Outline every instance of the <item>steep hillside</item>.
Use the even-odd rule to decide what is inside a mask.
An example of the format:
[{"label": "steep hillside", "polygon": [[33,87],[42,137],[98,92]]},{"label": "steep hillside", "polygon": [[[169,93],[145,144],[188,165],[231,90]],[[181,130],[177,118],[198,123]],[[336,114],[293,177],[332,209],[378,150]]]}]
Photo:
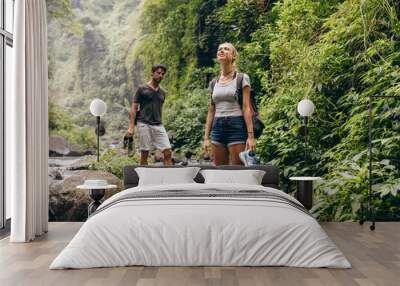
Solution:
[{"label": "steep hillside", "polygon": [[109,142],[115,139],[119,140],[123,135],[123,130],[127,128],[129,117],[129,104],[133,89],[141,79],[143,70],[141,66],[133,64],[132,52],[140,35],[140,28],[138,20],[141,12],[142,1],[105,1],[94,0],[90,1],[72,1],[68,14],[51,16],[49,20],[49,47],[50,75],[49,79],[50,101],[55,104],[62,107],[78,126],[94,126],[94,118],[89,112],[89,106],[92,99],[97,98],[103,99],[107,103],[108,109],[107,113],[103,119],[106,123],[107,131],[104,141]]}]

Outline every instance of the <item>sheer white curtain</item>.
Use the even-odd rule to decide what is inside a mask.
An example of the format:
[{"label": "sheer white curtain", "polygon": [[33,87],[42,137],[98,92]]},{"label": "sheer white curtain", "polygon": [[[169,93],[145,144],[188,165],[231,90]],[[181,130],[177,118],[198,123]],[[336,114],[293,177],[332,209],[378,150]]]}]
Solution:
[{"label": "sheer white curtain", "polygon": [[14,94],[8,99],[7,124],[7,133],[6,148],[7,152],[6,163],[9,167],[7,187],[11,188],[12,209],[11,214],[11,233],[10,242],[28,242],[47,231],[48,227],[48,86],[47,35],[46,4],[45,0],[17,0],[15,4],[14,61],[15,65],[13,78]]}]

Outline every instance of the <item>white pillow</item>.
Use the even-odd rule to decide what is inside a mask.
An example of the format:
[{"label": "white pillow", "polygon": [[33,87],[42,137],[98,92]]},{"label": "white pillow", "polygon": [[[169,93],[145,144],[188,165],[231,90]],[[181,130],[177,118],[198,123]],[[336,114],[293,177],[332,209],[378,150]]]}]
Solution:
[{"label": "white pillow", "polygon": [[195,183],[194,179],[200,169],[199,167],[172,168],[152,168],[138,167],[134,169],[138,175],[139,179],[138,186],[161,185],[170,184],[174,184]]},{"label": "white pillow", "polygon": [[261,183],[265,173],[265,171],[259,170],[219,170],[211,169],[209,170],[203,170],[200,172],[204,178],[206,184],[211,183],[229,183],[242,184],[257,185],[261,185]]}]

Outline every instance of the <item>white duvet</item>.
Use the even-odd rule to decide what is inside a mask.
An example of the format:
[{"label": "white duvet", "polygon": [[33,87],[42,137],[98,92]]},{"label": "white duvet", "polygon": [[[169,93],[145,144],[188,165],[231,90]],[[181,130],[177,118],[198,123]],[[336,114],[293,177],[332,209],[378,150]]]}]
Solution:
[{"label": "white duvet", "polygon": [[136,265],[157,266],[278,266],[351,268],[350,264],[313,217],[288,204],[255,198],[217,198],[213,197],[157,198],[123,201],[113,204],[116,200],[133,192],[180,190],[192,190],[204,191],[210,188],[220,190],[260,190],[286,197],[290,200],[297,202],[294,198],[278,190],[261,186],[230,184],[182,184],[176,185],[137,187],[125,190],[111,197],[99,207],[104,209],[87,220],[72,240],[51,264],[49,269],[105,267]]}]

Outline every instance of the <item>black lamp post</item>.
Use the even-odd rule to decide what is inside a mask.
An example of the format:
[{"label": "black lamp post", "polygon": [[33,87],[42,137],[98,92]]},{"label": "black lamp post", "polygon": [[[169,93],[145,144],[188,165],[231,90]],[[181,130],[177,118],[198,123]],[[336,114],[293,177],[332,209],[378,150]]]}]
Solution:
[{"label": "black lamp post", "polygon": [[298,112],[304,119],[304,124],[302,127],[301,132],[302,130],[302,135],[304,135],[304,160],[306,164],[307,158],[307,145],[308,141],[307,140],[308,132],[307,127],[308,129],[308,119],[314,111],[315,107],[312,101],[308,99],[302,99],[298,104],[297,108]]},{"label": "black lamp post", "polygon": [[[305,176],[303,177],[290,177],[289,179],[296,182],[297,187],[296,188],[296,198],[303,204],[306,209],[310,210],[313,205],[313,181],[320,180],[320,177],[311,177]],[[304,138],[304,161],[306,167],[307,165],[307,152],[308,136],[308,132],[307,128],[309,116],[315,111],[315,107],[312,101],[308,99],[302,99],[298,104],[297,108],[298,112],[304,119],[304,124],[301,128],[300,131]]]},{"label": "black lamp post", "polygon": [[95,132],[97,136],[97,162],[99,162],[99,156],[100,152],[99,149],[99,137],[105,134],[105,130],[104,126],[101,125],[101,122],[100,117],[104,115],[106,113],[107,107],[106,103],[105,102],[101,100],[96,98],[91,102],[90,107],[90,111],[92,115],[96,116],[97,127],[96,128]]}]

